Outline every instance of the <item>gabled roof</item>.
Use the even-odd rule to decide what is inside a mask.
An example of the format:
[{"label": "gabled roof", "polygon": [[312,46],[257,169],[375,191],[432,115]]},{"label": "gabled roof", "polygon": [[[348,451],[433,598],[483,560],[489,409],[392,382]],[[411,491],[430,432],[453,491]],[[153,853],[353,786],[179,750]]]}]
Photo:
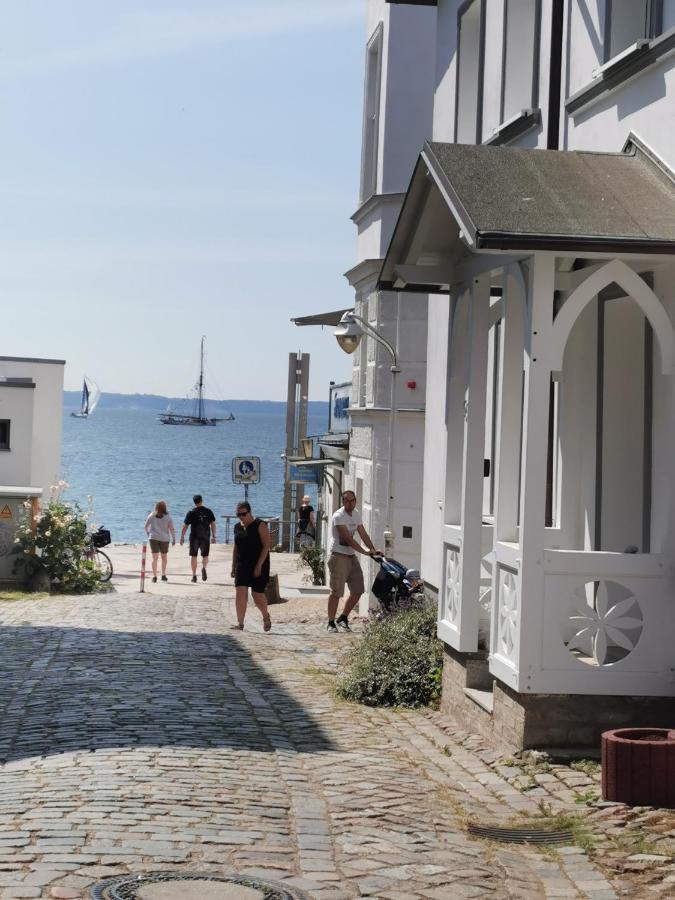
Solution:
[{"label": "gabled roof", "polygon": [[[521,251],[540,250],[675,254],[675,180],[672,172],[632,135],[622,153],[541,150],[427,142],[419,159],[379,276],[382,287],[391,286],[396,280],[395,267],[419,265],[421,255],[429,262],[429,239],[418,239],[423,216],[435,199],[429,193],[434,185],[453,221],[451,228],[445,227],[444,259],[451,262],[449,240],[473,251],[488,250]],[[427,233],[433,230],[426,222]]]}]

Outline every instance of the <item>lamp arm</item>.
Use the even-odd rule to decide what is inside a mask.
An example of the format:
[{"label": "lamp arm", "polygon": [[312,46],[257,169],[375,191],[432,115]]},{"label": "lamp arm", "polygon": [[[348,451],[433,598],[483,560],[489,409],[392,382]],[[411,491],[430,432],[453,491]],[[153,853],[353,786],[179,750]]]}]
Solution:
[{"label": "lamp arm", "polygon": [[359,323],[367,335],[372,337],[377,342],[384,346],[391,355],[394,367],[397,368],[398,365],[396,352],[392,344],[381,335],[364,319],[352,312],[349,316]]}]

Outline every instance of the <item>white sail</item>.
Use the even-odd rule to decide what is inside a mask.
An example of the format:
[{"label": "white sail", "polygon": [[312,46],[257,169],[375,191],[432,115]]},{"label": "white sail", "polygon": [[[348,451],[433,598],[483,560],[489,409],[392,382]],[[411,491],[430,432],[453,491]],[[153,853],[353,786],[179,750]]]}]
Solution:
[{"label": "white sail", "polygon": [[101,391],[97,384],[89,377],[85,376],[85,384],[88,391],[87,414],[91,415],[97,406],[101,396]]}]

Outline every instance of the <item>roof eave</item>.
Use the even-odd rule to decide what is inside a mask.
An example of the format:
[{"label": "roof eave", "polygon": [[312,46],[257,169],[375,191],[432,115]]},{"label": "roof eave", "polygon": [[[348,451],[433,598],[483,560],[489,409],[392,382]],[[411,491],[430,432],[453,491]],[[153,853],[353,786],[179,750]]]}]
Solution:
[{"label": "roof eave", "polygon": [[675,241],[656,241],[647,237],[640,239],[631,238],[621,239],[589,235],[581,236],[512,233],[498,232],[476,232],[476,250],[564,251],[569,252],[603,252],[617,254],[632,254],[669,255],[675,254]]}]

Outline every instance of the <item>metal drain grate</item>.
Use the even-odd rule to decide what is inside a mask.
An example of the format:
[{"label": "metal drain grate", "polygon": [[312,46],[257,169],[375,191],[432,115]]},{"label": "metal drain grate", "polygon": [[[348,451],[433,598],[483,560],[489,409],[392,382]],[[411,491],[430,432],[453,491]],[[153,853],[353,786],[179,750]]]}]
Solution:
[{"label": "metal drain grate", "polygon": [[168,890],[172,885],[184,882],[210,883],[214,886],[220,884],[240,887],[258,891],[265,900],[306,900],[306,895],[294,889],[291,891],[281,885],[243,876],[222,876],[205,873],[154,872],[146,875],[125,875],[105,880],[92,888],[91,897],[95,900],[138,900],[139,893],[145,886],[166,884]]},{"label": "metal drain grate", "polygon": [[553,844],[559,844],[572,843],[574,839],[571,830],[552,830],[533,828],[505,828],[470,824],[467,831],[472,835],[496,841],[510,843]]}]

